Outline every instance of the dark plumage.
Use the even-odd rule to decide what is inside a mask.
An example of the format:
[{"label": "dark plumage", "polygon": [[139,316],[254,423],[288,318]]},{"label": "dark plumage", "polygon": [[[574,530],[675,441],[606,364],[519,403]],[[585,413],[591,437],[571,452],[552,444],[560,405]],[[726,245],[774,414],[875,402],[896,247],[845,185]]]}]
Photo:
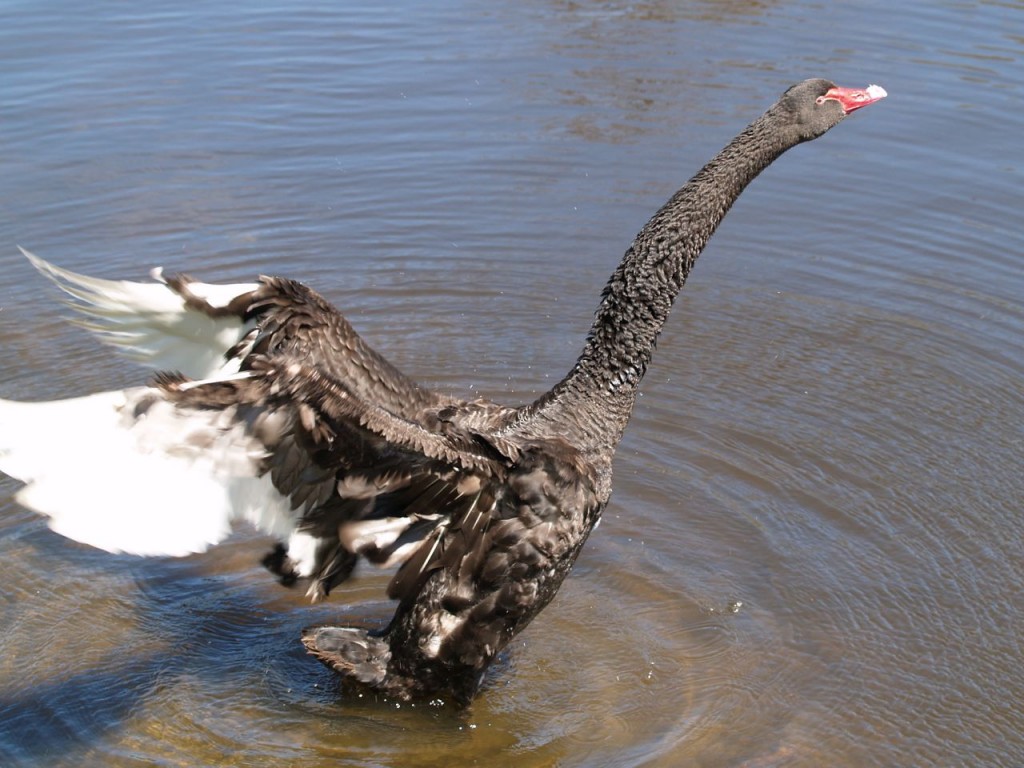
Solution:
[{"label": "dark plumage", "polygon": [[[310,652],[350,682],[400,699],[442,695],[468,703],[495,657],[553,598],[610,498],[612,459],[661,328],[694,262],[726,212],[749,182],[788,148],[822,134],[851,111],[886,95],[877,85],[862,91],[841,89],[821,79],[795,85],[696,174],[641,230],[607,285],[583,352],[572,371],[539,401],[517,408],[454,399],[421,388],[366,345],[343,317],[315,292],[291,280],[270,277],[229,291],[177,276],[158,287],[111,283],[66,273],[36,259],[35,263],[74,297],[102,337],[156,364],[200,355],[191,348],[169,350],[161,345],[176,323],[200,324],[193,336],[224,354],[206,375],[159,374],[150,387],[70,402],[69,408],[112,409],[116,442],[129,434],[127,452],[154,454],[176,473],[202,468],[213,480],[208,496],[220,527],[162,545],[126,516],[103,528],[78,519],[75,505],[47,487],[47,473],[6,458],[19,453],[18,437],[0,443],[0,467],[28,483],[19,500],[51,516],[55,529],[104,548],[145,553],[197,551],[219,540],[230,521],[241,517],[287,540],[264,560],[285,584],[307,578],[312,599],[321,599],[349,576],[359,556],[380,564],[401,563],[387,590],[398,607],[389,625],[380,633],[352,627],[313,627],[302,638]],[[20,428],[26,445],[35,419],[19,403],[2,402],[0,424]],[[154,305],[172,297],[180,317],[155,319]]]}]

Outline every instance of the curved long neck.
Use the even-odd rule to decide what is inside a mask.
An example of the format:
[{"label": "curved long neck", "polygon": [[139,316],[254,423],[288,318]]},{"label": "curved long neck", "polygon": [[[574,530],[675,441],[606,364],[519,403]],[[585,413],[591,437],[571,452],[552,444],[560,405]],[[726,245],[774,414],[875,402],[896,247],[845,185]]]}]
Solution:
[{"label": "curved long neck", "polygon": [[772,108],[725,147],[683,187],[644,225],[608,282],[583,351],[573,369],[557,386],[529,407],[526,419],[547,433],[565,431],[582,450],[611,452],[618,442],[630,416],[640,382],[651,359],[656,340],[689,273],[701,251],[741,192],[759,173],[799,140],[780,128]]}]

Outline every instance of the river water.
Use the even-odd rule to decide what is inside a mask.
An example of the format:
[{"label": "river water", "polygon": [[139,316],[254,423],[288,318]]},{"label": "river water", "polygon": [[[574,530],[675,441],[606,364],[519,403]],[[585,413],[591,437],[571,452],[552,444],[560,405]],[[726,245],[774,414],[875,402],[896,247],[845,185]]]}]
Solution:
[{"label": "river water", "polygon": [[0,397],[64,397],[143,382],[147,373],[110,355],[67,319],[53,291],[16,252],[16,243],[74,271],[140,279],[155,264],[221,282],[280,272],[310,283],[337,304],[372,344],[421,382],[451,393],[523,403],[549,388],[574,362],[604,282],[641,224],[696,169],[793,82],[819,75],[853,87],[879,82],[891,96],[781,160],[747,190],[703,255],[664,333],[616,464],[615,493],[604,519],[556,600],[517,640],[469,712],[347,697],[297,641],[306,624],[387,617],[386,574],[368,569],[318,607],[276,584],[258,565],[268,542],[244,529],[215,551],[179,560],[113,556],[62,539],[11,500],[17,484],[0,479],[0,764],[22,766],[866,766],[1022,766],[1024,727],[1020,603],[1024,574],[1020,513],[1024,497],[1024,327],[1021,213],[1024,208],[1024,4],[1017,2],[641,2],[548,0],[324,5],[201,1],[189,4],[4,2],[0,201]]}]

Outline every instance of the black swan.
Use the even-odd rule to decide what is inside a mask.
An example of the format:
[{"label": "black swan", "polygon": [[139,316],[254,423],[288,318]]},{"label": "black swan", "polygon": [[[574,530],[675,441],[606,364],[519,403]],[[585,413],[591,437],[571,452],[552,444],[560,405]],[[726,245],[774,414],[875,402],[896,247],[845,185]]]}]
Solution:
[{"label": "black swan", "polygon": [[848,89],[816,78],[793,86],[674,195],[641,230],[606,286],[583,352],[570,373],[538,401],[519,407],[463,401],[423,389],[367,346],[340,314],[315,292],[287,278],[263,277],[251,284],[214,286],[179,276],[142,284],[94,279],[56,268],[25,252],[34,265],[69,294],[85,325],[106,342],[161,371],[148,386],[40,404],[0,400],[0,469],[25,483],[16,500],[49,517],[53,530],[112,552],[173,556],[202,551],[226,537],[234,520],[245,520],[282,542],[263,561],[285,584],[303,579],[314,602],[348,577],[360,556],[380,565],[400,565],[387,589],[398,609],[385,630],[324,626],[306,629],[302,639],[308,650],[354,685],[403,700],[437,696],[468,704],[495,656],[551,601],[601,514],[611,494],[612,460],[661,329],[696,258],[741,191],[787,148],[822,135],[851,112],[886,96],[883,88]]}]

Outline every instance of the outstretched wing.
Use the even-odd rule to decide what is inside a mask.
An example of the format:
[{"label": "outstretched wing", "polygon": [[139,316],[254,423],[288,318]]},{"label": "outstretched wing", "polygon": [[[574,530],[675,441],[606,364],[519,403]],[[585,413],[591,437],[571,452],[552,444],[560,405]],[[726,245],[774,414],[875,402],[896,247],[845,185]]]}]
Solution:
[{"label": "outstretched wing", "polygon": [[419,386],[367,345],[338,311],[314,291],[292,280],[263,276],[258,283],[218,285],[199,282],[186,276],[165,277],[156,269],[151,283],[97,279],[61,269],[22,249],[29,261],[68,295],[68,305],[83,315],[75,322],[93,332],[101,341],[154,370],[178,371],[193,379],[215,378],[248,368],[253,354],[263,358],[280,355],[313,362],[361,398],[408,417],[428,405],[441,402],[440,396]]},{"label": "outstretched wing", "polygon": [[0,469],[27,484],[18,494],[19,502],[49,517],[52,528],[66,536],[113,552],[177,556],[204,550],[228,536],[235,521],[246,521],[283,542],[276,569],[282,577],[311,579],[310,595],[317,600],[347,576],[359,555],[379,564],[396,564],[410,557],[438,526],[463,509],[483,478],[498,479],[511,460],[481,435],[451,426],[436,431],[362,400],[342,384],[316,368],[275,358],[254,360],[253,368],[215,381],[192,381],[175,374],[159,374],[152,386],[55,402],[23,403],[0,400]]},{"label": "outstretched wing", "polygon": [[427,575],[461,551],[468,556],[490,524],[507,472],[519,457],[516,444],[493,434],[514,412],[484,403],[463,404],[421,389],[367,346],[339,313],[313,291],[288,279],[264,278],[257,284],[212,287],[181,276],[147,284],[98,280],[60,270],[26,253],[36,266],[61,286],[100,338],[146,362],[193,373],[160,373],[152,386],[51,403],[0,402],[0,469],[26,482],[18,501],[49,516],[54,530],[86,543],[117,552],[178,555],[201,551],[225,538],[235,521],[244,519],[283,542],[265,562],[286,581],[309,577],[312,599],[320,599],[348,575],[359,556],[381,564],[407,563],[388,592],[405,599]]},{"label": "outstretched wing", "polygon": [[238,362],[229,362],[224,353],[237,344],[248,330],[241,308],[247,307],[251,294],[259,287],[257,283],[226,285],[192,283],[191,289],[204,299],[205,307],[198,308],[188,301],[154,270],[154,283],[108,280],[90,277],[59,268],[21,248],[21,252],[39,272],[54,282],[68,297],[66,304],[81,314],[76,323],[94,333],[99,340],[132,359],[154,370],[176,370],[195,378],[208,378],[238,367]]},{"label": "outstretched wing", "polygon": [[163,375],[156,383],[166,398],[181,412],[222,410],[233,423],[243,424],[264,450],[258,471],[271,479],[274,489],[294,511],[294,532],[280,562],[275,564],[282,575],[311,577],[311,595],[321,597],[349,573],[351,557],[363,556],[375,563],[389,565],[420,557],[423,571],[433,566],[436,552],[422,557],[422,550],[453,524],[465,529],[469,513],[478,508],[485,489],[500,484],[517,456],[513,448],[443,418],[445,408],[420,413],[418,419],[408,419],[366,401],[320,368],[279,356],[265,358],[254,356],[249,374],[218,382],[191,382],[176,376]]}]

